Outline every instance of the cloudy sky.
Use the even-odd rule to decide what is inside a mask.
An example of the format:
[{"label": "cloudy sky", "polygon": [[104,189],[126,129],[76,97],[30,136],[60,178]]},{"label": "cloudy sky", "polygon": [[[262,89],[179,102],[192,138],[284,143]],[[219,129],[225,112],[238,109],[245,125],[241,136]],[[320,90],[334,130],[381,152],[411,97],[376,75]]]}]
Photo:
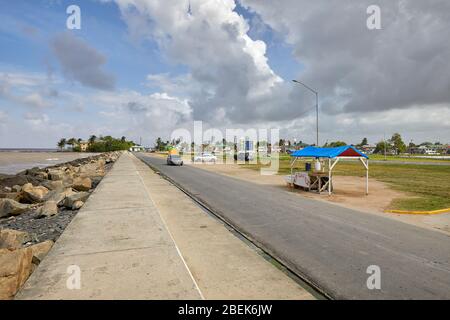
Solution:
[{"label": "cloudy sky", "polygon": [[[450,133],[450,4],[448,0],[421,1],[369,0],[312,1],[304,0],[87,0],[83,1],[45,0],[0,1],[0,148],[27,147],[53,147],[61,136],[87,138],[90,134],[123,136],[152,145],[157,136],[167,139],[176,128],[192,129],[194,120],[203,121],[205,128],[280,128],[282,137],[313,143],[315,139],[314,94],[290,81],[297,78],[320,92],[320,143],[337,140],[356,143],[366,136],[372,144],[399,131],[407,142],[438,141],[450,143]],[[81,30],[70,30],[66,28],[67,6],[77,4],[81,10]],[[367,29],[367,6],[377,4],[381,10],[381,30]]]}]

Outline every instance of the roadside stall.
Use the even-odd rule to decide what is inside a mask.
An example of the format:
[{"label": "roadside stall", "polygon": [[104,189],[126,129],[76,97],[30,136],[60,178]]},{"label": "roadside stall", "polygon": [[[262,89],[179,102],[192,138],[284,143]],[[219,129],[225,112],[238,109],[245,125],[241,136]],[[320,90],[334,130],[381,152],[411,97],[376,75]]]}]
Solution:
[{"label": "roadside stall", "polygon": [[[319,193],[327,190],[329,195],[331,195],[333,189],[332,174],[333,170],[338,162],[342,159],[358,159],[363,165],[366,170],[366,194],[368,194],[368,183],[369,161],[367,156],[353,147],[351,146],[346,146],[331,148],[323,148],[310,146],[292,153],[291,156],[293,159],[290,164],[291,174],[286,177],[286,181],[292,186],[298,186],[303,188],[308,191],[315,190]],[[304,171],[294,171],[294,167],[298,159],[302,158],[310,159],[315,162],[306,162]]]}]

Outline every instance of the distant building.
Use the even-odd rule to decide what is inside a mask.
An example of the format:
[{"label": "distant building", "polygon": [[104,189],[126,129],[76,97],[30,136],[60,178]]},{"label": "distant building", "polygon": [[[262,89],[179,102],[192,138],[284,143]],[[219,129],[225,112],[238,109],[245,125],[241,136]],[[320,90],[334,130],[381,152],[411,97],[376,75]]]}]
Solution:
[{"label": "distant building", "polygon": [[81,152],[86,152],[89,146],[89,142],[85,141],[81,141],[80,143],[79,141],[79,145]]},{"label": "distant building", "polygon": [[429,144],[431,145],[422,145],[417,147],[411,148],[411,153],[416,154],[434,155],[439,154],[445,154],[449,153],[449,149],[450,150],[448,145],[439,145],[433,144],[435,145]]},{"label": "distant building", "polygon": [[266,145],[262,146],[259,146],[257,150],[259,153],[267,153],[268,151],[268,149]]},{"label": "distant building", "polygon": [[299,142],[297,142],[293,144],[291,149],[294,150],[301,150],[310,145],[308,145],[308,144],[301,141]]},{"label": "distant building", "polygon": [[373,154],[376,148],[376,146],[371,144],[367,144],[367,145],[360,146],[358,149],[364,153],[367,154]]},{"label": "distant building", "polygon": [[135,145],[135,146],[130,147],[129,151],[132,152],[144,152],[145,150],[145,148],[144,147],[139,145]]},{"label": "distant building", "polygon": [[275,146],[271,146],[270,151],[270,153],[274,152],[279,153],[283,150],[277,145],[273,145]]},{"label": "distant building", "polygon": [[223,144],[217,144],[214,148],[212,152],[215,154],[227,154],[231,153],[232,150],[231,147],[228,146]]}]

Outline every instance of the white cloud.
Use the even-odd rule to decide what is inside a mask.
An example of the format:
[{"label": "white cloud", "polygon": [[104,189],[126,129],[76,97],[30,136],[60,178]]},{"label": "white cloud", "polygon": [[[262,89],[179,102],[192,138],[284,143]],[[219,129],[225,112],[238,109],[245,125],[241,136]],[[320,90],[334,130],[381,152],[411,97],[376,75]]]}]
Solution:
[{"label": "white cloud", "polygon": [[[450,105],[450,81],[447,61],[450,56],[450,47],[445,31],[450,28],[449,3],[441,0],[428,7],[420,2],[381,1],[383,27],[382,31],[369,31],[366,26],[366,9],[370,1],[355,2],[348,0],[332,3],[320,1],[293,0],[275,1],[241,0],[242,4],[258,15],[257,25],[268,25],[294,48],[294,55],[306,68],[299,77],[321,92],[321,120],[325,125],[321,130],[339,133],[339,124],[346,122],[346,138],[365,133],[364,125],[381,131],[380,125],[393,127],[411,136],[423,134],[422,127],[427,126],[430,135],[434,128],[443,126],[442,121],[421,110],[432,109],[448,110]],[[150,75],[149,80],[174,96],[182,96],[190,101],[195,119],[208,121],[213,125],[217,123],[270,123],[282,126],[290,122],[303,122],[306,135],[313,136],[314,126],[314,114],[308,113],[314,102],[308,92],[283,81],[270,67],[267,60],[265,42],[248,37],[249,27],[246,21],[234,11],[235,0],[191,0],[191,15],[187,11],[187,3],[178,1],[134,0],[117,0],[131,33],[157,41],[161,50],[171,62],[183,64],[189,68],[190,74],[183,79],[162,75]],[[416,118],[421,118],[421,123],[414,122]],[[139,24],[133,23],[138,16]],[[291,133],[299,130],[292,128]]]},{"label": "white cloud", "polygon": [[0,72],[0,80],[4,85],[13,86],[25,86],[29,87],[42,85],[41,84],[46,81],[46,76],[39,73],[33,73],[13,72]]},{"label": "white cloud", "polygon": [[[273,99],[278,86],[282,83],[282,79],[274,73],[268,64],[265,43],[259,40],[252,40],[248,35],[249,27],[244,18],[235,12],[235,2],[231,0],[191,0],[191,14],[188,13],[188,3],[183,1],[129,0],[116,0],[132,34],[140,34],[157,42],[162,51],[172,62],[188,66],[190,72],[188,76],[190,80],[188,91],[195,118],[205,120],[213,119],[225,112],[224,116],[229,119],[239,121],[251,114],[256,118],[263,117],[267,110],[263,107],[257,108],[261,100]],[[136,31],[136,17],[139,22],[139,31]],[[150,80],[159,80],[153,75]],[[175,85],[181,79],[174,79]],[[167,76],[164,85],[167,89]]]},{"label": "white cloud", "polygon": [[51,98],[57,95],[57,91],[51,86],[53,85],[47,77],[41,74],[35,73],[9,72],[11,73],[1,72],[0,75],[0,97],[10,102],[33,108],[47,108],[53,105]]},{"label": "white cloud", "polygon": [[[342,113],[337,116],[330,114],[321,114],[319,123],[320,131],[320,140],[324,143],[326,140],[331,141],[342,140],[346,142],[355,144],[360,142],[363,137],[367,137],[372,144],[382,140],[384,135],[389,138],[394,132],[400,132],[406,141],[413,139],[415,143],[427,140],[438,141],[445,143],[450,143],[449,139],[450,135],[450,108],[440,105],[427,108],[416,106],[407,109],[398,109],[386,110],[363,113]],[[315,129],[315,115],[310,116],[288,122],[282,124],[283,135],[291,139],[296,138],[311,143],[315,142],[311,134]]]},{"label": "white cloud", "polygon": [[50,123],[50,119],[48,115],[44,113],[36,113],[26,112],[24,116],[25,122],[35,130],[46,130]]},{"label": "white cloud", "polygon": [[374,2],[367,0],[357,1],[345,0],[333,2],[323,1],[291,0],[272,1],[240,0],[244,5],[258,13],[266,23],[284,37],[294,48],[294,56],[305,66],[305,70],[300,76],[306,82],[317,88],[326,99],[323,104],[325,112],[331,113],[350,112],[370,112],[402,108],[406,109],[418,105],[426,106],[443,104],[450,105],[450,66],[447,62],[450,57],[450,44],[447,33],[450,28],[450,3],[445,0],[438,0],[429,5],[421,1],[403,1],[381,0],[376,3],[381,9],[382,30],[369,30],[366,26],[367,13],[365,9]]},{"label": "white cloud", "polygon": [[20,98],[21,102],[28,105],[34,106],[38,108],[42,108],[49,107],[51,104],[42,97],[39,93],[35,92],[22,97]]},{"label": "white cloud", "polygon": [[52,119],[50,115],[40,112],[26,112],[22,117],[12,114],[8,114],[6,120],[2,122],[1,117],[4,112],[0,110],[0,148],[16,148],[20,147],[27,148],[47,148],[52,147],[56,148],[56,142],[63,136],[79,136],[82,130],[76,129],[74,123],[69,124],[65,122]]},{"label": "white cloud", "polygon": [[157,136],[165,137],[170,136],[173,129],[182,126],[192,121],[192,110],[188,101],[171,96],[166,93],[156,93],[148,95],[144,95],[135,91],[123,91],[119,92],[104,92],[96,94],[91,97],[91,101],[99,108],[100,121],[105,127],[106,132],[113,132],[116,136],[124,135],[137,141],[141,136],[146,144],[152,145]]},{"label": "white cloud", "polygon": [[8,117],[7,113],[1,110],[0,111],[0,124],[5,123],[7,122],[8,118]]},{"label": "white cloud", "polygon": [[161,74],[151,74],[147,76],[147,81],[145,84],[147,87],[155,89],[160,91],[165,92],[170,95],[175,96],[181,97],[185,99],[189,98],[194,95],[201,91],[201,86],[193,79],[191,74],[185,74],[176,76],[172,76],[168,73],[163,73]]},{"label": "white cloud", "polygon": [[[55,140],[60,136],[99,134],[125,135],[136,140],[141,135],[148,145],[157,136],[168,137],[175,128],[192,127],[192,120],[205,120],[208,127],[281,127],[284,136],[314,142],[315,128],[314,99],[309,92],[282,79],[270,68],[265,41],[251,39],[248,22],[235,11],[235,0],[191,0],[191,15],[188,11],[188,1],[116,0],[132,37],[156,42],[162,55],[177,70],[178,64],[188,69],[186,74],[150,74],[143,82],[151,94],[121,89],[116,92],[61,90],[60,82],[40,73],[0,72],[0,90],[1,108],[8,111],[19,106],[25,106],[25,119],[15,119],[13,115],[0,110],[0,122],[10,138],[24,132],[23,139],[42,139]],[[354,144],[365,135],[373,141],[397,131],[409,138],[446,140],[450,135],[450,71],[449,67],[450,47],[445,31],[450,29],[450,5],[448,1],[437,0],[431,5],[418,2],[380,0],[383,30],[370,32],[366,27],[366,8],[369,2],[344,0],[337,2],[296,0],[266,1],[240,0],[240,4],[257,13],[250,22],[256,35],[274,31],[276,39],[281,38],[293,47],[293,56],[305,68],[298,77],[320,91],[320,141],[341,139]],[[103,70],[107,58],[80,39],[61,33],[51,42],[66,77],[90,87],[102,89],[114,89],[114,77]],[[56,121],[65,112],[77,111],[70,124]],[[3,143],[9,143],[2,133]],[[72,51],[74,41],[77,49]]]}]

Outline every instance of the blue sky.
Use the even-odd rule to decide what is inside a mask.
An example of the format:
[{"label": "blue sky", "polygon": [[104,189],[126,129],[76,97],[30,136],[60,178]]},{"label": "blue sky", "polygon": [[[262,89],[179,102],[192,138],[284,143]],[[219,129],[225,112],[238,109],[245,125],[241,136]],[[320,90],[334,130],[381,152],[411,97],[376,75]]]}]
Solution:
[{"label": "blue sky", "polygon": [[[28,1],[20,0],[13,3],[4,1],[0,2],[0,19],[2,23],[0,30],[0,41],[2,48],[0,55],[0,70],[5,73],[19,73],[49,75],[58,82],[53,86],[60,91],[68,91],[84,95],[96,90],[69,79],[65,79],[49,45],[53,37],[64,32],[69,32],[82,39],[90,46],[105,56],[106,62],[102,67],[115,77],[115,90],[131,90],[146,94],[157,93],[158,88],[147,83],[146,78],[149,74],[169,74],[172,78],[189,73],[189,68],[181,63],[170,61],[161,51],[157,43],[150,38],[135,39],[129,32],[128,27],[117,5],[113,2],[105,3],[97,1],[49,1],[44,0]],[[290,53],[292,48],[276,37],[270,27],[266,26],[262,33],[259,27],[254,27],[252,21],[255,15],[238,5],[235,10],[246,19],[250,26],[249,36],[263,40],[267,45],[267,55],[270,67],[281,77],[289,79],[294,77],[300,67]],[[82,127],[84,121],[99,117],[97,107],[91,102],[83,107],[83,113],[72,110],[60,100],[51,112],[54,121],[62,121],[69,116],[76,129]],[[82,26],[81,30],[66,30],[66,8],[73,4],[80,5]],[[10,119],[14,118],[19,123],[25,114],[41,112],[41,110],[28,110],[22,107],[11,106],[12,101],[0,97],[0,108],[7,111]],[[36,141],[16,141],[12,143],[24,146],[35,144]],[[52,141],[44,141],[42,146],[52,146]],[[14,147],[7,142],[2,141],[4,147]],[[13,88],[13,92],[20,92],[21,88]]]},{"label": "blue sky", "polygon": [[[0,1],[0,147],[52,147],[61,136],[88,138],[89,134],[127,136],[138,141],[141,136],[145,144],[150,145],[157,136],[168,138],[175,129],[191,128],[194,120],[202,120],[207,127],[233,127],[280,128],[283,138],[314,142],[315,117],[311,93],[292,84],[291,78],[302,79],[321,93],[321,140],[343,140],[355,144],[365,137],[375,143],[387,134],[402,130],[407,139],[444,140],[450,135],[450,124],[427,117],[431,114],[450,115],[448,88],[448,74],[445,69],[433,66],[450,51],[440,37],[448,20],[438,6],[418,9],[412,5],[406,6],[404,15],[393,2],[382,1],[387,21],[382,33],[368,33],[365,23],[365,0],[355,5],[346,0],[338,7],[318,2],[283,0],[279,2],[248,0],[191,0],[191,14],[187,13],[189,1],[129,0],[92,1],[38,0]],[[66,30],[66,8],[74,3],[81,8],[81,30]],[[433,76],[445,79],[432,92],[422,85],[423,80]],[[429,10],[429,15],[434,16],[434,24],[416,14],[421,10]],[[413,70],[410,59],[425,58],[422,63],[415,61]],[[318,18],[331,16],[346,18],[331,20]],[[346,126],[338,126],[337,116]],[[396,92],[387,89],[397,86]],[[404,28],[411,21],[415,22]]]},{"label": "blue sky", "polygon": [[[67,17],[66,8],[73,3],[79,5],[82,11],[82,29],[70,31],[86,40],[89,44],[107,55],[107,63],[105,67],[117,76],[118,86],[122,88],[142,89],[142,84],[149,73],[168,73],[178,75],[187,71],[184,66],[171,64],[160,52],[157,44],[148,39],[135,41],[129,36],[126,25],[116,4],[96,1],[77,1],[69,0],[65,1],[37,0],[33,1],[19,0],[13,3],[4,1],[0,2],[0,17],[3,22],[0,34],[0,40],[2,44],[1,61],[4,68],[19,69],[36,72],[47,72],[47,66],[45,62],[51,54],[46,43],[57,33],[66,31],[65,26]],[[270,66],[280,76],[287,79],[294,78],[301,68],[292,55],[292,47],[284,43],[274,35],[270,27],[266,27],[265,33],[254,33],[250,30],[250,36],[263,40],[267,45],[267,54]],[[238,5],[235,11],[246,18],[252,28],[251,22],[255,14]],[[25,28],[34,28],[36,33],[33,37],[26,34]]]},{"label": "blue sky", "polygon": [[[102,3],[94,1],[47,1],[43,0],[29,1],[20,0],[11,5],[3,0],[0,7],[2,21],[8,20],[7,25],[0,34],[0,39],[5,45],[1,55],[2,63],[9,65],[13,68],[17,67],[36,72],[47,72],[47,67],[44,61],[49,59],[50,52],[47,44],[54,34],[66,31],[66,9],[69,5],[78,3],[81,7],[82,19],[82,29],[69,31],[86,40],[89,44],[107,55],[107,63],[105,67],[116,75],[121,75],[117,78],[119,86],[138,88],[147,74],[152,73],[168,72],[171,68],[167,66],[163,59],[158,53],[158,48],[148,40],[140,43],[133,43],[127,33],[127,27],[121,18],[117,6],[113,3]],[[36,37],[26,35],[22,29],[27,27],[36,28]]]}]

